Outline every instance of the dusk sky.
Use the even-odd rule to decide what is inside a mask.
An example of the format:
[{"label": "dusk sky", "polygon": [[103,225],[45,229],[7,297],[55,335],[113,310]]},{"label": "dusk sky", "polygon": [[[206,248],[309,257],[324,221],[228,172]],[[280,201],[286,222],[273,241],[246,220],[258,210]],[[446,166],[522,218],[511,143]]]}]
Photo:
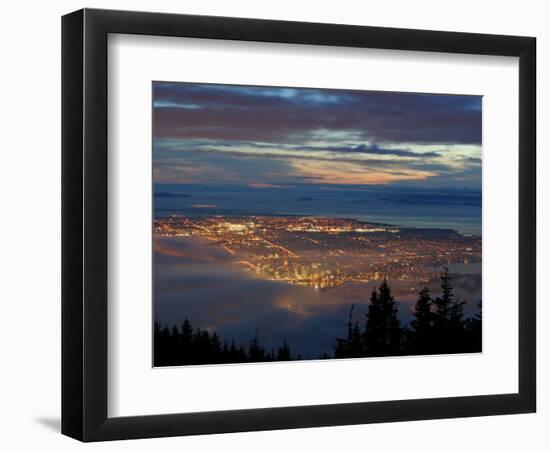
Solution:
[{"label": "dusk sky", "polygon": [[482,97],[472,96],[159,82],[153,82],[153,124],[155,320],[163,324],[180,326],[186,317],[201,330],[215,330],[218,335],[246,346],[256,335],[267,349],[275,349],[284,341],[305,360],[335,354],[335,339],[344,336],[351,305],[357,305],[354,318],[365,317],[373,288],[380,278],[388,279],[399,307],[403,326],[410,322],[419,288],[426,285],[439,296],[440,268],[450,266],[457,298],[468,303],[467,317],[477,311],[481,290],[482,195],[481,191]]},{"label": "dusk sky", "polygon": [[216,85],[208,84],[153,82],[154,150],[154,179],[156,183],[245,185],[258,188],[283,187],[295,184],[334,185],[412,185],[424,188],[459,187],[481,190],[481,96],[467,96],[292,88]]}]

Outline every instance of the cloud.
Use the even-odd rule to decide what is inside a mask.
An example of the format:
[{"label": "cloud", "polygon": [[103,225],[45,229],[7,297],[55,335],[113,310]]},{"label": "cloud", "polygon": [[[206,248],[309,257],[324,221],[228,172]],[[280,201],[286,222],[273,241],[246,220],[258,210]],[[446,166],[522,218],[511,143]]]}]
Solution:
[{"label": "cloud", "polygon": [[468,163],[480,164],[482,163],[482,159],[477,157],[467,157],[466,159],[465,157],[465,161],[470,162]]},{"label": "cloud", "polygon": [[447,147],[443,156],[437,152],[391,148],[365,144],[342,147],[315,147],[242,142],[178,140],[164,141],[160,139],[155,147],[155,181],[167,183],[214,183],[245,184],[256,187],[270,187],[291,184],[298,182],[345,184],[380,184],[433,180],[443,175],[443,183],[453,183],[460,177],[461,182],[475,184],[481,174],[480,165],[467,162],[468,158],[452,152]]},{"label": "cloud", "polygon": [[334,147],[300,147],[301,149],[311,151],[324,151],[342,153],[358,153],[376,155],[387,155],[414,158],[429,158],[440,157],[439,153],[433,151],[423,152],[414,152],[407,149],[387,148],[381,147],[375,144],[361,144],[356,146]]},{"label": "cloud", "polygon": [[415,181],[426,180],[439,174],[428,170],[412,168],[404,168],[396,170],[382,168],[371,165],[359,165],[352,162],[342,162],[336,167],[332,162],[324,162],[296,160],[292,162],[293,172],[295,175],[308,178],[310,182],[317,184],[336,184],[347,185],[351,184],[362,185],[376,185],[407,181]]},{"label": "cloud", "polygon": [[[181,240],[172,240],[168,242],[162,238],[155,238],[155,264],[154,307],[155,319],[164,324],[180,326],[185,318],[190,319],[194,327],[213,329],[229,340],[233,337],[238,344],[247,345],[257,332],[262,343],[269,348],[276,348],[285,339],[289,342],[293,351],[314,358],[323,352],[332,352],[335,337],[345,337],[349,308],[352,303],[356,305],[354,317],[361,318],[367,312],[368,300],[373,284],[357,283],[323,291],[316,291],[308,287],[256,279],[252,274],[231,263],[232,259],[228,254],[215,247]],[[454,278],[457,297],[467,301],[467,315],[477,313],[476,300],[481,296],[481,277],[462,277],[458,275]],[[400,309],[400,318],[406,323],[412,319],[410,308],[415,304],[417,292],[410,290],[410,283],[390,281],[393,293]],[[430,287],[435,293],[439,292],[439,279],[430,280]]]},{"label": "cloud", "polygon": [[203,138],[233,140],[248,140],[268,142],[293,142],[318,130],[348,131],[357,133],[365,139],[380,142],[452,143],[481,144],[481,97],[470,96],[335,90],[331,89],[277,88],[176,83],[154,83],[154,101],[164,106],[154,108],[154,135],[158,138]]},{"label": "cloud", "polygon": [[[198,149],[189,148],[181,152],[188,156],[193,155],[199,156],[214,155],[220,155],[214,157],[229,157],[235,160],[244,160],[261,159],[274,161],[302,160],[307,162],[324,161],[332,163],[353,163],[359,165],[365,165],[381,167],[395,167],[404,163],[398,159],[355,158],[353,156],[339,155],[322,154],[315,152],[311,154],[299,151],[246,151],[226,150],[222,148]],[[441,164],[432,164],[436,167],[450,169],[449,167]],[[431,163],[421,163],[425,167],[429,167]]]},{"label": "cloud", "polygon": [[185,83],[154,83],[154,175],[157,182],[250,184],[256,187],[299,182],[320,183],[342,183],[347,175],[359,184],[413,182],[480,184],[481,174],[481,97],[470,96],[267,87],[214,85]]}]

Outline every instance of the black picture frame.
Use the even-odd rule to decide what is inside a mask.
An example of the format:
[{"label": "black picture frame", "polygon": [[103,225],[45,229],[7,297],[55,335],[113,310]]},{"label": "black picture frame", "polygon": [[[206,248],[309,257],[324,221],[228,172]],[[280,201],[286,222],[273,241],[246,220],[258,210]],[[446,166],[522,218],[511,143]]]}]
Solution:
[{"label": "black picture frame", "polygon": [[[84,9],[62,17],[62,433],[83,441],[92,441],[355,424],[536,412],[536,167],[536,40],[532,37],[494,35],[249,19]],[[108,385],[107,378],[107,118],[107,38],[110,33],[201,38],[385,49],[511,56],[519,57],[519,318],[519,393],[506,394],[271,408],[109,418],[107,414]]]}]

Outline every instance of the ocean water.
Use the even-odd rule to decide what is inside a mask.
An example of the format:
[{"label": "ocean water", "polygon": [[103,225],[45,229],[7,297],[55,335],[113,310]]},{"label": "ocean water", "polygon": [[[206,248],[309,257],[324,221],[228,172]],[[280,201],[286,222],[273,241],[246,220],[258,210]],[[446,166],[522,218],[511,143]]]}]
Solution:
[{"label": "ocean water", "polygon": [[331,186],[302,185],[279,188],[251,188],[243,186],[155,185],[154,211],[156,217],[178,214],[190,216],[209,215],[227,215],[231,216],[254,215],[309,215],[348,218],[352,218],[366,222],[385,223],[407,227],[452,229],[465,234],[481,235],[481,191],[447,189],[431,190],[392,187],[338,188]]},{"label": "ocean water", "polygon": [[[257,332],[261,341],[267,348],[276,348],[286,338],[294,353],[306,358],[316,358],[323,352],[332,353],[336,338],[345,336],[350,305],[355,304],[355,320],[364,324],[370,294],[378,282],[348,283],[334,289],[320,290],[262,279],[246,271],[221,249],[192,238],[171,238],[155,236],[154,271],[154,301],[155,319],[164,324],[180,325],[186,317],[194,326],[216,331],[222,336],[246,345]],[[424,190],[416,188],[374,187],[359,188],[307,185],[264,188],[236,186],[155,185],[154,212],[156,217],[175,214],[188,216],[219,215],[237,216],[256,215],[308,215],[351,218],[367,222],[384,223],[408,227],[452,229],[465,234],[481,235],[481,193],[477,191],[448,189]],[[481,297],[481,265],[452,266],[456,298],[466,301],[466,317],[477,313],[477,302]],[[389,283],[399,307],[399,317],[403,324],[408,323],[421,286],[415,283],[389,279]],[[435,278],[428,283],[432,293],[439,295],[439,279]]]}]

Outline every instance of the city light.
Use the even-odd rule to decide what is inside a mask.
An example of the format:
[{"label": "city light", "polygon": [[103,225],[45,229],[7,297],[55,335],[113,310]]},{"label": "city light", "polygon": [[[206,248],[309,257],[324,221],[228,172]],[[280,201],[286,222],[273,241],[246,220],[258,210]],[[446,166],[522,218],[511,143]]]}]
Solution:
[{"label": "city light", "polygon": [[[159,236],[190,237],[206,240],[217,245],[233,257],[236,263],[263,279],[310,286],[317,290],[339,286],[347,282],[367,282],[384,278],[425,282],[437,275],[443,265],[456,264],[468,264],[481,261],[481,238],[473,236],[462,235],[452,230],[443,230],[404,228],[387,225],[365,223],[352,219],[317,217],[278,217],[262,216],[230,217],[213,216],[205,217],[187,217],[172,216],[156,219],[154,223],[155,234]],[[315,238],[310,237],[315,232]]]}]

